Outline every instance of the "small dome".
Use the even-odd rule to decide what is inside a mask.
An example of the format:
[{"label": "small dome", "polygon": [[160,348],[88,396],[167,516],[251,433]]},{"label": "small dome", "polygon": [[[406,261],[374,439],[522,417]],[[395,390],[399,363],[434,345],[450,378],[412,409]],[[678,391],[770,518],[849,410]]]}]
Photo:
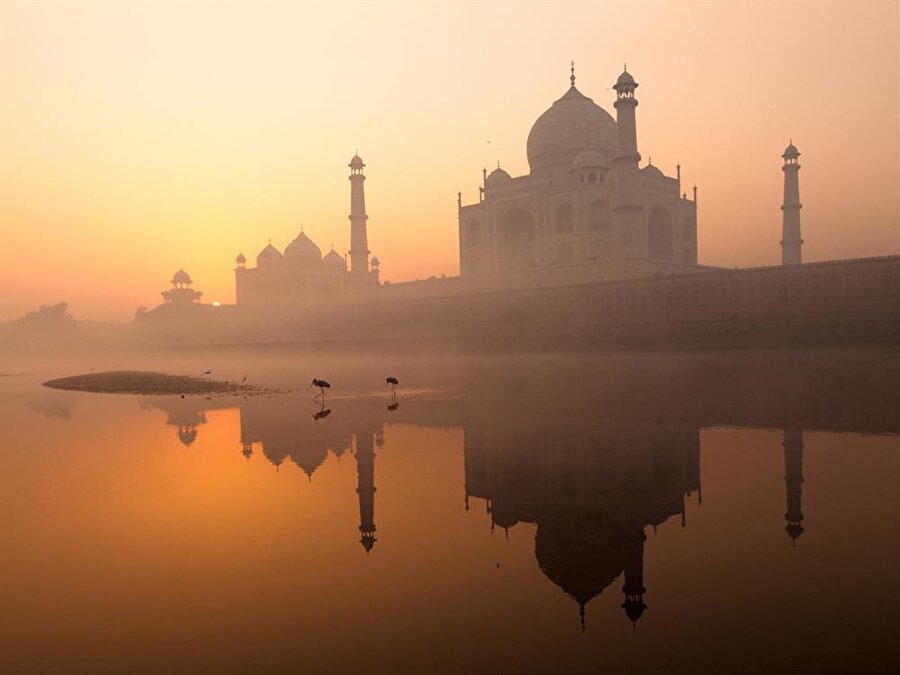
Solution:
[{"label": "small dome", "polygon": [[360,169],[366,167],[363,161],[360,156],[356,154],[350,159],[349,167],[355,169]]},{"label": "small dome", "polygon": [[798,150],[795,145],[791,142],[785,149],[782,158],[794,158],[799,157],[801,153]]},{"label": "small dome", "polygon": [[239,253],[236,258],[235,261],[237,264],[242,265],[246,263],[246,258],[243,253]]},{"label": "small dome", "polygon": [[655,177],[664,177],[663,172],[659,168],[651,164],[649,164],[641,170],[643,174],[649,175]]},{"label": "small dome", "polygon": [[501,184],[512,179],[511,178],[510,174],[498,166],[498,167],[491,172],[487,177],[485,181],[485,187],[491,187]]},{"label": "small dome", "polygon": [[282,260],[283,258],[282,254],[270,243],[256,257],[257,266],[260,267]]},{"label": "small dome", "polygon": [[173,276],[172,281],[173,284],[186,284],[188,285],[192,283],[192,281],[190,277],[183,269],[179,269]]},{"label": "small dome", "polygon": [[591,168],[597,168],[608,167],[608,163],[600,152],[593,150],[584,150],[577,155],[573,161],[572,166],[573,169]]},{"label": "small dome", "polygon": [[380,261],[377,257],[373,256],[370,261],[370,266],[372,267],[376,267],[376,268],[380,265]]},{"label": "small dome", "polygon": [[323,264],[335,269],[346,270],[346,260],[341,256],[332,248],[330,252],[322,259]]},{"label": "small dome", "polygon": [[617,91],[621,88],[634,89],[639,85],[635,81],[632,75],[625,70],[618,78],[613,88]]},{"label": "small dome", "polygon": [[321,250],[301,229],[301,233],[286,247],[284,254],[285,260],[294,263],[304,264],[314,262],[320,262],[322,258]]}]

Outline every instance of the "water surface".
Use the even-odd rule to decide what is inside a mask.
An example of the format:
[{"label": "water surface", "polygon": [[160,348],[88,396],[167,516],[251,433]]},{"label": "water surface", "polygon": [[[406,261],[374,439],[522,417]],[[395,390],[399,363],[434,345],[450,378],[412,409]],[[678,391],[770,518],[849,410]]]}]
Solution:
[{"label": "water surface", "polygon": [[[39,387],[49,369],[1,379],[3,556],[0,560],[3,673],[290,673],[823,672],[889,672],[898,664],[890,646],[900,586],[895,570],[900,557],[898,362],[896,351],[837,353],[415,359],[337,359],[209,354],[171,362],[170,372],[192,372],[212,362],[224,376],[293,390],[275,398],[138,397],[52,391]],[[322,406],[305,387],[312,376],[329,377],[334,386]],[[382,385],[387,373],[402,379],[396,401]]]}]

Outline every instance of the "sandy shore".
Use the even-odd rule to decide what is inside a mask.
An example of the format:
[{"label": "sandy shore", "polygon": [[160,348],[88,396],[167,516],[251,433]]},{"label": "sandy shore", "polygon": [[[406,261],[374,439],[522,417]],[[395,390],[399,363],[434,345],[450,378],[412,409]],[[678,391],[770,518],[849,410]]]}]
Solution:
[{"label": "sandy shore", "polygon": [[110,393],[152,395],[269,395],[281,393],[270,389],[251,385],[190,376],[141,371],[110,371],[108,372],[92,373],[51,380],[42,384],[47,387],[57,389],[98,393]]}]

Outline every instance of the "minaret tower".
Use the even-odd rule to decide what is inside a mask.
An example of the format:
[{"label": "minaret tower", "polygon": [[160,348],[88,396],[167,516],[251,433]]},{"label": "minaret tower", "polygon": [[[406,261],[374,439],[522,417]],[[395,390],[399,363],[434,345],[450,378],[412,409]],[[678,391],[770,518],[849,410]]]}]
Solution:
[{"label": "minaret tower", "polygon": [[785,516],[786,523],[785,530],[794,542],[804,531],[802,524],[803,517],[802,510],[803,457],[804,442],[802,429],[785,429],[783,433],[783,440],[785,471],[785,481],[787,508]]},{"label": "minaret tower", "polygon": [[350,254],[351,279],[355,285],[364,285],[369,283],[369,255],[367,235],[367,221],[368,217],[366,214],[364,184],[365,178],[364,171],[365,163],[356,153],[348,164],[351,171],[349,178],[351,185],[351,209],[349,218],[351,223]]},{"label": "minaret tower", "polygon": [[634,94],[638,85],[626,68],[614,86],[618,98],[614,104],[617,112],[617,126],[618,132],[617,147],[618,153],[613,162],[616,182],[616,193],[614,205],[612,209],[616,223],[617,245],[624,253],[637,253],[641,224],[641,216],[642,206],[640,196],[639,164],[641,157],[637,149],[636,130],[636,108],[638,104]]},{"label": "minaret tower", "polygon": [[782,168],[784,175],[784,198],[782,207],[783,215],[783,230],[781,243],[782,249],[782,265],[794,265],[802,263],[802,255],[801,251],[803,242],[801,235],[800,214],[801,205],[799,194],[799,173],[800,167],[798,160],[800,153],[791,141],[783,153],[784,164]]},{"label": "minaret tower", "polygon": [[376,540],[375,535],[376,528],[374,520],[374,502],[376,489],[374,482],[374,462],[375,458],[373,433],[367,431],[356,435],[356,456],[358,475],[358,484],[357,491],[359,502],[361,543],[367,553],[372,549]]}]

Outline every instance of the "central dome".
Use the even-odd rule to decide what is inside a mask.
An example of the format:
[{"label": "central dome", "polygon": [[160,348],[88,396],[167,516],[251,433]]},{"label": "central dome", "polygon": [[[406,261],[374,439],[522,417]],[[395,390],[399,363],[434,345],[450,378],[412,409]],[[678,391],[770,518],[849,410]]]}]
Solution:
[{"label": "central dome", "polygon": [[537,119],[529,134],[527,142],[527,156],[532,173],[551,167],[569,167],[577,155],[584,150],[596,150],[610,161],[616,154],[617,136],[616,122],[610,114],[572,86],[564,96],[559,99]]},{"label": "central dome", "polygon": [[301,229],[301,233],[285,248],[284,255],[285,259],[296,264],[304,264],[314,262],[320,262],[322,258],[321,250]]}]

